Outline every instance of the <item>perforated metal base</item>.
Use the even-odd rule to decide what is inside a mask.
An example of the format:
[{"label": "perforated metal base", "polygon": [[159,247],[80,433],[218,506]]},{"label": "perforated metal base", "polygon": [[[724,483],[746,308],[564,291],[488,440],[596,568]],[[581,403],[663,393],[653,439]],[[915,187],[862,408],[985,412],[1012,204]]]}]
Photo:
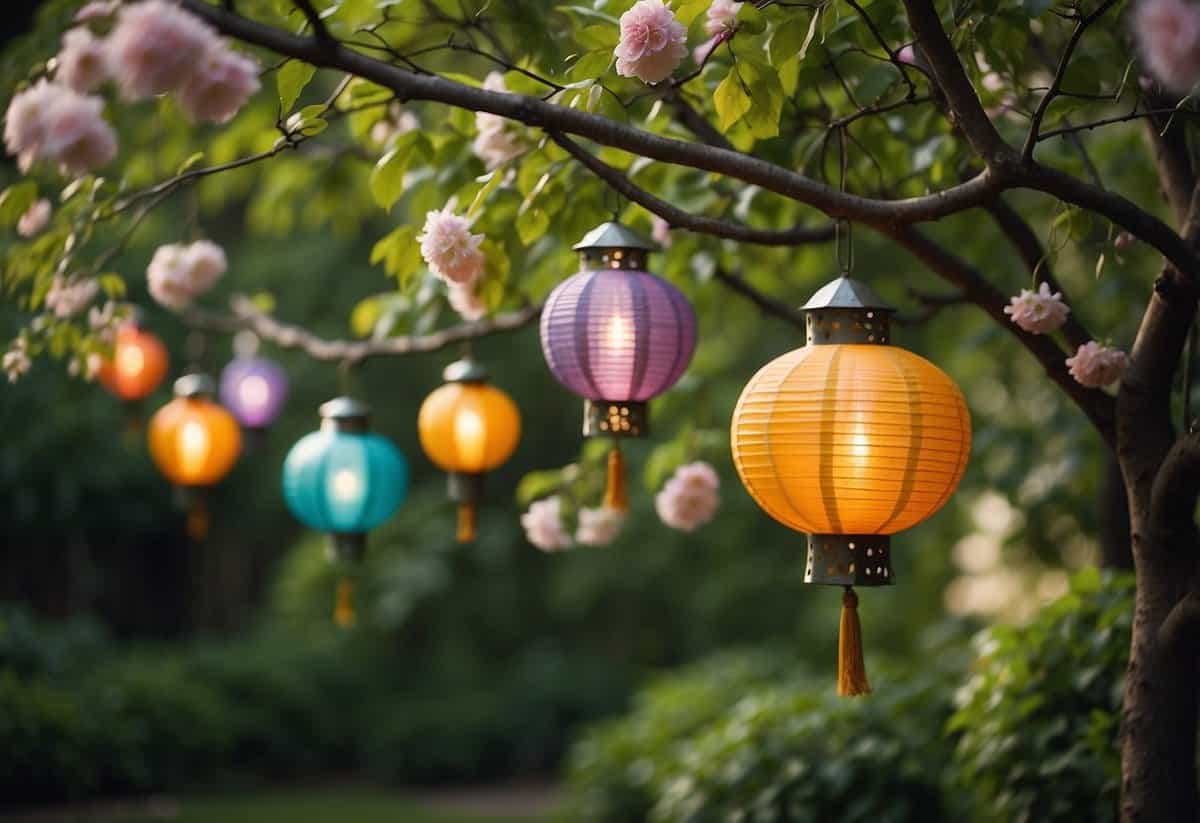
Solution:
[{"label": "perforated metal base", "polygon": [[875,586],[893,585],[894,579],[890,559],[890,537],[886,535],[813,534],[808,536],[808,555],[805,577],[805,583],[836,585]]},{"label": "perforated metal base", "polygon": [[648,405],[643,402],[616,402],[585,400],[584,410],[583,433],[585,437],[607,436],[612,437],[643,437],[648,431]]},{"label": "perforated metal base", "polygon": [[451,500],[461,503],[478,501],[482,498],[485,475],[477,474],[453,473],[448,473],[448,493]]},{"label": "perforated metal base", "polygon": [[367,543],[367,534],[362,532],[354,533],[332,533],[327,547],[327,558],[334,563],[355,563],[361,560],[365,552]]}]

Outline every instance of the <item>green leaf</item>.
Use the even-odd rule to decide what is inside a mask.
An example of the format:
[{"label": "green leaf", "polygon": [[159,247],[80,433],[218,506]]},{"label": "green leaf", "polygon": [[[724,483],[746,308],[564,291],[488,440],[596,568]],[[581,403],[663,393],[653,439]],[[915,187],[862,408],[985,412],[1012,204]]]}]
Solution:
[{"label": "green leaf", "polygon": [[182,174],[197,165],[205,156],[205,152],[199,151],[194,153],[184,160],[177,169],[176,173],[177,175]]},{"label": "green leaf", "polygon": [[116,273],[109,272],[98,275],[97,279],[97,283],[106,296],[115,299],[122,299],[126,294],[126,283],[123,277]]},{"label": "green leaf", "polygon": [[505,175],[502,170],[495,170],[483,176],[484,184],[475,196],[471,203],[466,215],[469,218],[474,217],[479,211],[492,191],[502,182]]},{"label": "green leaf", "polygon": [[316,72],[316,66],[296,60],[288,60],[278,71],[276,75],[277,86],[281,107],[284,113],[290,112],[301,94]]},{"label": "green leaf", "polygon": [[619,41],[619,27],[603,24],[595,24],[584,27],[576,32],[575,36],[576,42],[590,51],[599,50],[606,50],[610,53],[617,45]]},{"label": "green leaf", "polygon": [[751,105],[745,116],[745,121],[756,138],[770,138],[779,134],[779,123],[782,112],[783,92],[778,73],[765,63],[745,59],[741,59],[738,66],[751,98]]},{"label": "green leaf", "polygon": [[702,13],[708,10],[712,0],[686,0],[673,11],[676,18],[685,28],[690,27],[693,21]]},{"label": "green leaf", "polygon": [[516,227],[522,244],[528,246],[543,236],[550,225],[550,218],[542,208],[537,206],[520,210],[517,216]]},{"label": "green leaf", "polygon": [[14,226],[36,199],[38,192],[37,185],[30,181],[23,181],[12,185],[0,193],[0,224],[6,228]]},{"label": "green leaf", "polygon": [[548,496],[559,490],[563,483],[562,472],[558,469],[533,472],[526,474],[518,484],[515,496],[519,505],[526,506],[540,498]]},{"label": "green leaf", "polygon": [[397,278],[402,289],[408,286],[412,277],[420,268],[423,262],[419,245],[416,240],[417,229],[409,224],[397,228],[374,244],[369,260],[373,264],[383,263],[386,274]]},{"label": "green leaf", "polygon": [[814,14],[808,22],[799,17],[790,17],[772,32],[768,46],[768,52],[770,63],[774,66],[779,66],[787,60],[801,53],[810,41],[814,31],[813,27],[818,16]]},{"label": "green leaf", "polygon": [[359,337],[366,337],[370,336],[383,313],[382,303],[380,296],[376,295],[364,299],[354,306],[351,313],[350,322],[352,333]]},{"label": "green leaf", "polygon": [[377,163],[370,176],[370,186],[372,194],[377,204],[386,210],[390,210],[403,193],[404,179],[409,163],[411,144],[403,141],[404,145],[398,145],[384,155]]},{"label": "green leaf", "polygon": [[752,103],[751,98],[738,75],[738,68],[735,64],[729,71],[717,88],[714,97],[714,102],[718,115],[719,126],[722,131],[727,131],[736,123],[750,110]]}]

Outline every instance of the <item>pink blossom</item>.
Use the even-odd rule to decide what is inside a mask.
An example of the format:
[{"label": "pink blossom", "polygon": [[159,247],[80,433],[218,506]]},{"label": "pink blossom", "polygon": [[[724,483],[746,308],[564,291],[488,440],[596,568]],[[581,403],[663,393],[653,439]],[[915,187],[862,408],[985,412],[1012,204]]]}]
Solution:
[{"label": "pink blossom", "polygon": [[1099,344],[1094,340],[1080,346],[1075,355],[1065,361],[1073,378],[1083,386],[1094,388],[1110,385],[1120,379],[1128,363],[1128,356],[1121,350]]},{"label": "pink blossom", "polygon": [[610,544],[621,531],[625,520],[624,514],[609,508],[581,508],[578,513],[578,520],[575,538],[580,545],[602,546]]},{"label": "pink blossom", "polygon": [[[472,145],[473,151],[484,163],[487,169],[492,170],[525,152],[528,147],[523,130],[519,124],[494,114],[486,112],[477,112],[475,116],[477,135]],[[483,85],[484,90],[499,92],[508,92],[502,73],[490,72]]]},{"label": "pink blossom", "polygon": [[1177,92],[1188,92],[1200,79],[1200,8],[1183,0],[1141,0],[1135,12],[1134,26],[1143,59],[1150,72],[1165,86]]},{"label": "pink blossom", "polygon": [[669,248],[672,243],[671,227],[669,223],[664,219],[656,215],[652,219],[652,238],[656,242],[664,249]]},{"label": "pink blossom", "polygon": [[422,234],[417,237],[423,258],[435,274],[453,284],[470,286],[483,271],[484,257],[480,247],[484,235],[470,233],[470,222],[465,218],[456,215],[448,209],[428,212]]},{"label": "pink blossom", "polygon": [[706,13],[705,32],[711,36],[732,30],[735,24],[737,15],[740,8],[740,4],[731,0],[713,0]]},{"label": "pink blossom", "polygon": [[0,359],[0,370],[4,371],[10,383],[14,383],[30,370],[32,362],[28,352],[28,344],[25,337],[18,337]]},{"label": "pink blossom", "polygon": [[1065,323],[1070,310],[1063,300],[1060,292],[1051,293],[1048,283],[1042,282],[1036,292],[1024,288],[1018,295],[1011,298],[1009,306],[1004,307],[1004,313],[1010,315],[1012,321],[1025,331],[1035,334],[1041,334],[1055,331]]},{"label": "pink blossom", "polygon": [[720,44],[728,40],[732,37],[732,30],[720,32],[708,39],[694,49],[692,53],[693,60],[698,66],[703,65]]},{"label": "pink blossom", "polygon": [[232,119],[252,95],[260,88],[258,63],[248,57],[233,51],[222,41],[214,40],[205,53],[204,58],[179,89],[178,101],[182,109],[192,120],[216,123],[225,123]]},{"label": "pink blossom", "polygon": [[210,241],[202,240],[189,245],[171,244],[160,246],[155,252],[147,269],[148,288],[152,297],[163,306],[174,309],[181,309],[212,288],[227,268],[227,259],[223,249]]},{"label": "pink blossom", "polygon": [[1134,235],[1127,231],[1121,231],[1114,240],[1114,245],[1116,249],[1123,250],[1132,246],[1137,241]]},{"label": "pink blossom", "polygon": [[387,115],[373,125],[370,134],[371,141],[384,146],[396,137],[420,128],[420,122],[416,115],[410,111],[402,108],[399,103],[392,103],[387,110]]},{"label": "pink blossom", "polygon": [[570,536],[563,526],[561,512],[561,498],[556,496],[533,502],[526,513],[521,516],[521,522],[529,542],[543,551],[550,552],[566,549],[572,545]]},{"label": "pink blossom", "polygon": [[116,133],[103,117],[104,101],[97,97],[81,95],[63,87],[62,92],[45,113],[43,141],[39,149],[40,157],[56,162],[66,174],[77,176],[91,172],[105,165],[113,159],[117,150]]},{"label": "pink blossom", "polygon": [[78,27],[68,30],[63,36],[61,49],[56,58],[55,79],[76,91],[84,93],[91,92],[102,84],[109,77],[104,43],[93,35],[87,28]]},{"label": "pink blossom", "polygon": [[120,0],[94,0],[87,3],[76,12],[74,18],[75,22],[86,22],[108,18],[115,14],[120,4]]},{"label": "pink blossom", "polygon": [[680,466],[655,498],[655,507],[660,518],[666,525],[679,530],[690,532],[713,519],[719,505],[719,479],[714,469],[707,463],[698,461]]},{"label": "pink blossom", "polygon": [[669,77],[687,54],[685,27],[676,20],[672,11],[660,0],[640,0],[620,17],[620,40],[614,51],[617,73],[622,76],[636,77],[649,84],[655,84]]},{"label": "pink blossom", "polygon": [[898,62],[916,66],[917,62],[914,46],[911,44],[907,44],[897,51],[896,58]]},{"label": "pink blossom", "polygon": [[107,40],[111,74],[116,79],[124,97],[129,100],[143,99],[180,88],[202,63],[205,55],[216,39],[216,33],[200,19],[165,0],[146,0],[122,6],[117,15],[117,21]]},{"label": "pink blossom", "polygon": [[85,310],[98,293],[99,287],[95,278],[85,278],[72,280],[56,275],[45,298],[45,307],[60,319],[71,317]]},{"label": "pink blossom", "polygon": [[48,223],[52,212],[52,207],[49,200],[42,198],[35,201],[20,217],[17,224],[17,233],[23,237],[33,237],[42,231]]},{"label": "pink blossom", "polygon": [[91,331],[98,341],[107,345],[115,342],[116,333],[119,327],[124,323],[126,314],[115,302],[109,300],[101,307],[92,306],[88,313],[88,324]]},{"label": "pink blossom", "polygon": [[28,171],[38,156],[45,137],[47,111],[58,101],[65,88],[44,79],[14,95],[6,112],[4,136],[6,148],[10,154],[17,156],[21,171]]},{"label": "pink blossom", "polygon": [[468,321],[476,321],[487,315],[487,307],[476,290],[470,286],[460,286],[452,283],[448,285],[447,294],[449,304],[458,314]]}]

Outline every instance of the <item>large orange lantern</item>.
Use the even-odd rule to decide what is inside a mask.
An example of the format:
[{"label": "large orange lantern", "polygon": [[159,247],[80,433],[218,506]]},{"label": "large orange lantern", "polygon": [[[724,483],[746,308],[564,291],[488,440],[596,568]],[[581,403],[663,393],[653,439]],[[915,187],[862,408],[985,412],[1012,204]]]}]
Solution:
[{"label": "large orange lantern", "polygon": [[809,534],[805,582],[845,586],[841,639],[839,645],[839,694],[850,695],[868,693],[853,586],[883,586],[894,582],[890,556],[890,535],[921,522],[941,508],[958,485],[965,468],[971,444],[971,424],[964,398],[950,377],[922,357],[889,344],[891,308],[863,283],[843,276],[820,289],[805,306],[807,345],[769,362],[747,383],[734,412],[731,430],[733,458],[741,480],[753,498],[768,514],[789,527]]},{"label": "large orange lantern", "polygon": [[432,462],[449,474],[449,494],[459,505],[457,538],[461,542],[473,541],[476,531],[476,506],[481,497],[484,477],[505,462],[516,448],[520,435],[520,417],[516,405],[506,393],[488,383],[488,373],[482,365],[468,357],[448,366],[443,375],[447,383],[430,394],[422,404],[418,418],[419,437],[423,449]]},{"label": "large orange lantern", "polygon": [[236,419],[225,409],[210,399],[215,388],[212,379],[205,375],[190,373],[175,382],[175,398],[156,412],[149,422],[148,437],[150,453],[160,472],[175,485],[189,492],[188,532],[195,538],[203,537],[207,530],[207,516],[199,489],[214,485],[223,479],[233,467],[241,449],[241,431]]},{"label": "large orange lantern", "polygon": [[98,380],[113,394],[126,401],[135,401],[145,398],[157,388],[166,374],[168,366],[167,350],[159,338],[133,322],[118,329],[112,358],[104,361],[97,374]]}]

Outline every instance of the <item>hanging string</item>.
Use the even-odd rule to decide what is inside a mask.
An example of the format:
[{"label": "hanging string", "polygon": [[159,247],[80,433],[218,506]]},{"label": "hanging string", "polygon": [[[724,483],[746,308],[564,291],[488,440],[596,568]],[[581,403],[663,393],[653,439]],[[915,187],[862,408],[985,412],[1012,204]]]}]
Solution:
[{"label": "hanging string", "polygon": [[352,628],[356,622],[356,614],[354,602],[354,582],[347,576],[343,576],[337,581],[336,598],[334,613],[334,621],[339,628],[346,629]]},{"label": "hanging string", "polygon": [[625,463],[623,455],[618,444],[615,440],[608,454],[607,477],[607,484],[604,501],[604,507],[617,512],[627,512],[629,508]]},{"label": "hanging string", "polygon": [[457,531],[456,538],[459,543],[468,543],[476,540],[477,528],[477,510],[475,502],[471,500],[459,502],[457,513]]},{"label": "hanging string", "polygon": [[348,358],[341,361],[338,365],[337,369],[339,394],[343,396],[349,396],[351,393],[351,370],[355,364]]},{"label": "hanging string", "polygon": [[[854,264],[854,253],[852,237],[852,224],[848,219],[838,218],[835,222],[835,261],[841,277],[849,276]],[[848,171],[848,159],[846,137],[846,131],[843,127],[838,129],[839,163],[839,191],[844,194],[846,190]]]},{"label": "hanging string", "polygon": [[843,594],[839,636],[838,669],[838,696],[857,696],[869,694],[871,690],[865,670],[865,664],[862,647],[861,626],[857,611],[858,597],[851,586],[846,586]]},{"label": "hanging string", "polygon": [[186,532],[189,538],[196,542],[201,542],[207,537],[210,523],[210,519],[206,500],[202,492],[198,490],[193,490],[187,494],[188,499],[186,513]]},{"label": "hanging string", "polygon": [[620,193],[611,187],[606,187],[604,195],[604,209],[611,211],[613,222],[619,222],[621,211],[623,207],[623,199]]}]

